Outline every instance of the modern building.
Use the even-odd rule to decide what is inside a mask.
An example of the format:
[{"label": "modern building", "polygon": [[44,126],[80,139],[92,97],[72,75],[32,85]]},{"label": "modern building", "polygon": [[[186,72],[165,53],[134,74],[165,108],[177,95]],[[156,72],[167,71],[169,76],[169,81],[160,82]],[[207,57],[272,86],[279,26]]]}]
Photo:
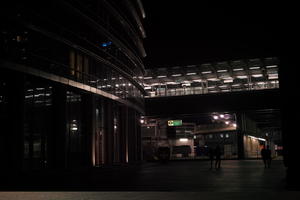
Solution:
[{"label": "modern building", "polygon": [[86,1],[80,0],[76,1],[64,0],[58,1],[13,2],[1,6],[0,47],[0,119],[1,123],[0,146],[1,168],[15,170],[54,169],[77,168],[106,165],[132,163],[139,162],[142,158],[140,136],[140,117],[144,112],[144,105],[143,98],[146,93],[142,84],[144,69],[142,58],[146,56],[142,41],[146,36],[142,23],[145,14],[141,0],[116,1],[98,0]]}]

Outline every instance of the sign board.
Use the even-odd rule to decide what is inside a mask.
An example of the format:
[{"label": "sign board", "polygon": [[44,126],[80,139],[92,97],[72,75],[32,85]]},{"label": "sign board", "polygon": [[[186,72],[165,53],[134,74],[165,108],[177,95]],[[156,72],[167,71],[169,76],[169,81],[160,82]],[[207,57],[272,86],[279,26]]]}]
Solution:
[{"label": "sign board", "polygon": [[182,126],[182,120],[168,120],[168,126]]}]

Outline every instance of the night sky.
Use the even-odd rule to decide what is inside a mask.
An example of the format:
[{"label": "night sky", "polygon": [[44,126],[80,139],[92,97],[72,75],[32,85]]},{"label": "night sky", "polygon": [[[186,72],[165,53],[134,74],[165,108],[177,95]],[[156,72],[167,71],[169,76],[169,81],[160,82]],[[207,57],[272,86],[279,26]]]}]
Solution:
[{"label": "night sky", "polygon": [[234,6],[223,4],[214,4],[200,3],[203,1],[195,1],[189,0],[183,1],[167,0],[159,1],[143,0],[146,17],[144,20],[144,25],[147,35],[144,41],[147,56],[144,60],[146,68],[169,66],[198,64],[206,62],[221,61],[242,58],[250,58],[270,56],[278,56],[280,47],[279,35],[280,35],[279,25],[280,15],[280,7],[273,2],[269,5],[259,4],[252,4],[243,2]]}]

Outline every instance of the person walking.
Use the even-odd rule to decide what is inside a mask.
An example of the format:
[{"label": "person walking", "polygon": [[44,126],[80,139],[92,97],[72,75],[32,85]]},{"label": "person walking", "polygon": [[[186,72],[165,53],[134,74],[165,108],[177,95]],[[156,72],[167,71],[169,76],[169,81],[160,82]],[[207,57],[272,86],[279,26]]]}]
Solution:
[{"label": "person walking", "polygon": [[264,144],[263,147],[261,151],[261,156],[264,164],[264,168],[267,168],[267,150]]},{"label": "person walking", "polygon": [[212,169],[213,165],[214,156],[214,152],[213,148],[209,147],[208,151],[208,155],[210,160],[210,169]]},{"label": "person walking", "polygon": [[271,156],[271,151],[269,145],[267,145],[266,151],[265,155],[266,153],[265,157],[267,166],[266,164],[266,166],[269,168],[270,168],[271,164],[272,157]]},{"label": "person walking", "polygon": [[217,145],[215,149],[215,153],[214,151],[215,155],[215,159],[216,157],[215,164],[215,168],[218,169],[221,167],[221,149],[219,145]]}]

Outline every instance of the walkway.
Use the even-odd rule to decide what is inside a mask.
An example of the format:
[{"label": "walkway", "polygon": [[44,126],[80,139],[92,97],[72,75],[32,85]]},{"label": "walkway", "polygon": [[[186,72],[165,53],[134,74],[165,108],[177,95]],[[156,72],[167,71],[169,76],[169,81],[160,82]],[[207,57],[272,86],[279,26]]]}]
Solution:
[{"label": "walkway", "polygon": [[[264,169],[261,160],[224,160],[220,170],[209,170],[209,161],[173,161],[164,164],[160,163],[147,163],[137,167],[132,167],[108,169],[97,169],[84,173],[68,173],[52,175],[52,179],[49,178],[50,174],[37,176],[23,177],[24,180],[23,185],[19,180],[19,186],[12,190],[20,191],[29,190],[29,192],[0,192],[0,199],[20,199],[24,200],[31,199],[41,199],[45,200],[50,199],[86,199],[90,200],[97,199],[121,200],[126,199],[140,199],[138,200],[162,199],[167,200],[176,199],[204,199],[208,200],[213,199],[229,199],[233,200],[238,199],[248,200],[259,199],[300,199],[300,192],[296,191],[287,191],[285,188],[285,169],[281,160],[273,161],[271,169]],[[37,190],[42,191],[48,190],[57,192],[36,192]]]}]

